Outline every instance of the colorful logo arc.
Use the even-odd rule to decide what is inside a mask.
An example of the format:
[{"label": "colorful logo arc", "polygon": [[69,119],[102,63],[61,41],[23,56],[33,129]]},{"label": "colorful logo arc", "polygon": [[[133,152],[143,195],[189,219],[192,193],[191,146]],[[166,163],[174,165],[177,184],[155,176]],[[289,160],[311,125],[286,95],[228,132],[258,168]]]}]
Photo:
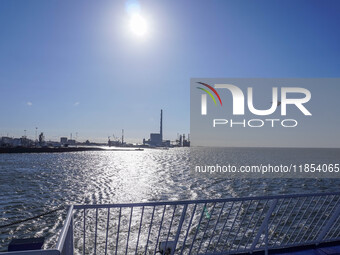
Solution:
[{"label": "colorful logo arc", "polygon": [[[205,83],[200,82],[196,82],[210,89],[217,97],[222,107],[222,102],[220,97],[216,90],[211,86]],[[215,104],[216,105],[217,105],[216,101],[214,97],[210,91],[206,89],[199,87],[196,88],[202,90],[205,92],[212,98]]]}]

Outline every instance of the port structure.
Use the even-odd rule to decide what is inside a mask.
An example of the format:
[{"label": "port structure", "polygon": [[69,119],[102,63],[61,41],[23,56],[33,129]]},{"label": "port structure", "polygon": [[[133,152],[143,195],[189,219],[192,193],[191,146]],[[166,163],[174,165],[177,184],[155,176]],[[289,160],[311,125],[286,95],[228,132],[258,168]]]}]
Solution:
[{"label": "port structure", "polygon": [[150,137],[148,140],[144,139],[143,140],[143,144],[144,146],[157,147],[170,147],[170,140],[163,140],[163,111],[161,108],[160,117],[160,129],[159,133],[150,133]]}]

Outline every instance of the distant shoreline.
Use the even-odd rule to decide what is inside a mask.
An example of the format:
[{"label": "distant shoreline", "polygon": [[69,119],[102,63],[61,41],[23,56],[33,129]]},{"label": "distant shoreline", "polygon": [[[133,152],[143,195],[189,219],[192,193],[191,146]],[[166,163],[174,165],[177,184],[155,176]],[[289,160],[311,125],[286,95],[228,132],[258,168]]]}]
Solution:
[{"label": "distant shoreline", "polygon": [[72,152],[93,151],[137,151],[140,149],[108,149],[97,147],[54,147],[34,148],[16,147],[14,148],[0,148],[0,154],[9,153],[53,153]]}]

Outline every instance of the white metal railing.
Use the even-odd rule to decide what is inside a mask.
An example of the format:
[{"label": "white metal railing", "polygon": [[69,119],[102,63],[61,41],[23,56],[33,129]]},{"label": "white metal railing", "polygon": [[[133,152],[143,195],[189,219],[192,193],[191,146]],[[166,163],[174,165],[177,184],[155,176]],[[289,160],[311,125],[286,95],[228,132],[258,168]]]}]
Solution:
[{"label": "white metal railing", "polygon": [[[220,199],[208,200],[155,202],[127,204],[86,205],[75,205],[70,207],[65,223],[55,250],[44,250],[48,254],[72,255],[77,254],[181,254],[224,254],[247,253],[298,246],[315,245],[327,242],[340,241],[340,192],[335,193],[305,194]],[[24,254],[11,252],[7,254]]]}]

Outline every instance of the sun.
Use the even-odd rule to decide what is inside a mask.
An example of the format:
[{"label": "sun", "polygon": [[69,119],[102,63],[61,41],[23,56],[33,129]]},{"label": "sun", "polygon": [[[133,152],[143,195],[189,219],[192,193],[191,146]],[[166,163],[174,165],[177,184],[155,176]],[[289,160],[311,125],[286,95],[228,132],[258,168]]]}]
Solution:
[{"label": "sun", "polygon": [[144,17],[143,17],[139,14],[135,14],[131,16],[130,24],[130,28],[133,33],[138,36],[144,36],[147,32],[147,23]]}]

